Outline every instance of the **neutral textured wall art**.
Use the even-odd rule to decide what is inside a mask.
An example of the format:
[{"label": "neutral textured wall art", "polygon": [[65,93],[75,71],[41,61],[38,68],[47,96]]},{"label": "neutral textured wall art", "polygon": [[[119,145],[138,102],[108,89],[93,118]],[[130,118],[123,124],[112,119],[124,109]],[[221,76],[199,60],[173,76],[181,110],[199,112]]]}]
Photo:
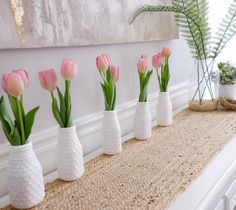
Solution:
[{"label": "neutral textured wall art", "polygon": [[116,43],[157,40],[169,39],[178,37],[178,30],[173,15],[169,14],[152,14],[151,19],[149,14],[142,15],[143,19],[141,21],[141,15],[133,25],[129,25],[129,21],[135,11],[140,5],[147,4],[155,5],[158,4],[168,4],[172,0],[59,0],[0,0],[0,48],[32,48],[58,46],[73,46]]}]

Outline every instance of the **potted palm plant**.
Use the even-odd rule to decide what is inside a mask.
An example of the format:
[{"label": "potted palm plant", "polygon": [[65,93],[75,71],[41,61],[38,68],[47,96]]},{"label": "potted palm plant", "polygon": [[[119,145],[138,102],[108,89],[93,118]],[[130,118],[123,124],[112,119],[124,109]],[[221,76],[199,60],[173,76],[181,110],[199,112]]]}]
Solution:
[{"label": "potted palm plant", "polygon": [[[194,110],[203,111],[215,110],[216,106],[215,95],[213,90],[211,81],[214,70],[214,64],[216,59],[223,50],[229,41],[236,33],[236,27],[235,23],[236,15],[236,2],[234,1],[229,5],[228,11],[219,26],[217,31],[213,36],[210,30],[208,19],[209,8],[207,0],[173,0],[171,5],[145,5],[137,9],[131,21],[131,23],[141,14],[145,12],[171,12],[175,13],[175,17],[181,31],[191,50],[192,56],[196,61],[197,83],[197,88],[189,104],[189,107]],[[211,100],[209,101],[204,100],[204,98],[207,94],[209,92]]]}]

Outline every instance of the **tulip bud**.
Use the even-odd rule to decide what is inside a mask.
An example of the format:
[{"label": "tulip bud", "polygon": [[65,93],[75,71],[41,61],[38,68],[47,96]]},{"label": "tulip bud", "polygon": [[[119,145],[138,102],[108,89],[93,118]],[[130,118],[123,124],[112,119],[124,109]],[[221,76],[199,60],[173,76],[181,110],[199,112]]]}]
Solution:
[{"label": "tulip bud", "polygon": [[161,53],[157,53],[159,54],[154,55],[152,59],[152,63],[153,67],[157,69],[161,67],[163,63],[163,57]]},{"label": "tulip bud", "polygon": [[165,47],[163,48],[161,53],[164,58],[165,58],[169,57],[171,53],[171,49],[167,47]]},{"label": "tulip bud", "polygon": [[138,71],[141,73],[143,73],[147,71],[148,65],[147,59],[141,57],[138,62],[137,67],[138,67]]},{"label": "tulip bud", "polygon": [[21,78],[24,84],[24,88],[27,88],[29,85],[29,79],[28,72],[26,70],[22,69],[18,69],[11,71],[14,72],[18,74]]},{"label": "tulip bud", "polygon": [[116,83],[119,79],[119,75],[120,71],[119,67],[117,67],[112,65],[111,64],[110,69],[112,73],[114,83]]},{"label": "tulip bud", "polygon": [[147,55],[143,54],[142,53],[141,58],[144,58],[148,63],[148,59],[149,60]]},{"label": "tulip bud", "polygon": [[62,77],[66,80],[70,80],[73,79],[76,74],[77,74],[78,70],[78,66],[76,62],[74,60],[70,59],[63,59],[61,66],[61,73]]},{"label": "tulip bud", "polygon": [[14,72],[13,72],[8,75],[10,76],[7,76],[7,80],[5,82],[7,83],[3,84],[7,86],[3,87],[7,89],[6,90],[7,94],[14,97],[18,97],[19,96],[23,93],[24,89],[24,83],[19,75],[20,74],[18,74]]},{"label": "tulip bud", "polygon": [[47,90],[51,92],[57,87],[57,77],[55,71],[52,69],[48,70],[46,70],[39,72],[39,77],[40,83],[43,89]]},{"label": "tulip bud", "polygon": [[7,82],[10,75],[9,73],[4,73],[2,77],[2,87],[5,92],[7,92]]},{"label": "tulip bud", "polygon": [[110,55],[108,54],[101,54],[101,56],[105,58],[108,64],[108,66],[112,65],[112,61]]},{"label": "tulip bud", "polygon": [[102,56],[102,55],[96,58],[96,63],[97,67],[100,72],[104,72],[107,71],[109,64],[108,66],[108,62],[106,56]]}]

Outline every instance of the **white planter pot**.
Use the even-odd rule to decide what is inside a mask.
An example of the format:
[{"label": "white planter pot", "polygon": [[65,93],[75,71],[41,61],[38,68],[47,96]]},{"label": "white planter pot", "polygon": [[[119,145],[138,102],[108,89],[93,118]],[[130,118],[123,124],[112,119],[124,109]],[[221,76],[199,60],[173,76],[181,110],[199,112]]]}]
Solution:
[{"label": "white planter pot", "polygon": [[10,204],[14,207],[18,209],[24,209],[33,207],[40,203],[43,199],[45,195],[44,187],[44,183],[42,171],[42,168],[33,150],[32,143],[30,142],[26,144],[18,146],[10,146],[10,150],[8,172],[8,186],[9,190]]},{"label": "white planter pot", "polygon": [[147,102],[138,102],[137,105],[135,114],[134,119],[134,130],[135,138],[139,140],[146,140],[150,138],[151,138],[152,133],[151,116],[149,108],[149,103]]},{"label": "white planter pot", "polygon": [[157,104],[157,125],[164,126],[170,126],[172,123],[172,106],[169,94],[169,92],[160,92]]},{"label": "white planter pot", "polygon": [[76,128],[74,125],[73,127],[65,128],[59,128],[59,136],[57,148],[57,165],[58,175],[59,179],[66,181],[72,181],[80,178],[84,173],[84,169],[83,152],[81,144],[77,135]]},{"label": "white planter pot", "polygon": [[113,111],[105,111],[104,114],[102,126],[103,140],[103,149],[105,154],[112,155],[116,154],[121,152],[122,150],[121,134],[120,125],[117,116],[117,111],[115,110]]},{"label": "white planter pot", "polygon": [[236,100],[236,84],[232,84],[234,85],[219,85],[219,89],[218,93],[219,97],[226,97],[230,98],[234,100]]}]

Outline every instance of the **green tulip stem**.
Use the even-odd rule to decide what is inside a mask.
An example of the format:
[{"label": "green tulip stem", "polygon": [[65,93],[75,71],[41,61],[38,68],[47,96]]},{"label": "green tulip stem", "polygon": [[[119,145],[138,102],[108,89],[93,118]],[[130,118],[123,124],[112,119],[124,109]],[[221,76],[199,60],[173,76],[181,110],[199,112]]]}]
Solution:
[{"label": "green tulip stem", "polygon": [[22,115],[21,109],[20,106],[19,100],[20,99],[16,98],[17,109],[19,117],[19,123],[21,138],[21,143],[22,145],[25,144],[25,140],[24,125]]},{"label": "green tulip stem", "polygon": [[70,115],[71,109],[70,111],[71,107],[70,94],[70,81],[69,80],[65,80],[66,90],[66,96],[67,94],[66,101],[67,99],[66,103],[67,107],[66,106],[67,112],[67,120],[68,120]]}]

